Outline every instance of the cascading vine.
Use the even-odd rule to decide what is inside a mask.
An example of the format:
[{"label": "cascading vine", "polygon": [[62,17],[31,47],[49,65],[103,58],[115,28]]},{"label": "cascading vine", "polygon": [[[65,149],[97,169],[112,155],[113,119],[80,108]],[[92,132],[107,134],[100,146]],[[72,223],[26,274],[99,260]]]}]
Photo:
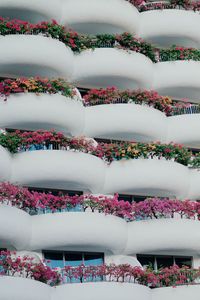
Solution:
[{"label": "cascading vine", "polygon": [[187,60],[200,61],[200,50],[198,49],[182,47],[175,45],[168,49],[160,49],[149,43],[140,38],[136,37],[131,34],[127,32],[120,34],[101,34],[93,36],[83,35],[73,31],[70,29],[66,30],[64,26],[60,25],[54,20],[50,22],[42,22],[35,24],[19,20],[12,20],[5,18],[0,17],[0,35],[4,36],[14,34],[38,35],[42,35],[45,37],[50,37],[59,40],[76,53],[89,49],[102,48],[108,47],[127,50],[128,51],[134,51],[142,54],[146,56],[154,62],[168,61],[183,60]]}]

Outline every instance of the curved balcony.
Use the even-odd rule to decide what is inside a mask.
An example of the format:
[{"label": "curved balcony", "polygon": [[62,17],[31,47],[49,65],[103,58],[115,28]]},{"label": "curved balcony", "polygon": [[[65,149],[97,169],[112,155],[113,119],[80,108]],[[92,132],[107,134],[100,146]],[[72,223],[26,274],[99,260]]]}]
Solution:
[{"label": "curved balcony", "polygon": [[175,44],[187,47],[200,48],[200,34],[198,29],[200,24],[199,14],[191,11],[187,11],[178,9],[167,9],[165,10],[161,10],[151,11],[145,12],[140,14],[141,21],[141,25],[138,33],[137,34],[146,40],[156,45],[164,47],[168,47]]},{"label": "curved balcony", "polygon": [[199,186],[200,178],[200,171],[198,170],[190,170],[190,181],[188,195],[185,196],[188,197],[188,198],[193,200],[198,199],[199,201],[200,195],[200,184]]},{"label": "curved balcony", "polygon": [[67,212],[65,213],[61,213],[33,216],[32,217],[32,237],[30,245],[30,249],[34,250],[43,249],[51,249],[57,247],[64,247],[68,249],[78,250],[80,249],[87,251],[102,251],[112,253],[121,253],[126,243],[127,235],[127,225],[124,220],[114,216],[95,213],[81,213],[73,212],[71,213]]},{"label": "curved balcony", "polygon": [[125,89],[130,88],[130,89],[141,88],[150,88],[150,82],[152,81],[153,65],[151,60],[142,54],[134,52],[128,52],[123,50],[108,48],[99,48],[101,49],[90,50],[82,52],[81,54],[75,57],[74,72],[72,81],[77,85],[87,88],[96,88],[100,87],[115,86],[121,89]]},{"label": "curved balcony", "polygon": [[0,283],[1,295],[3,299],[24,300],[34,300],[38,299],[45,300],[49,300],[51,299],[52,289],[51,287],[38,281],[28,279],[24,278],[5,276],[1,276],[0,279]]},{"label": "curved balcony", "polygon": [[11,175],[11,172],[12,160],[11,156],[8,151],[1,146],[0,147],[0,180],[1,182],[6,181],[8,181]]},{"label": "curved balcony", "polygon": [[171,287],[168,287],[155,289],[151,291],[153,300],[161,300],[159,299],[166,300],[170,300],[168,299],[175,300],[188,300],[186,299],[194,300],[198,299],[199,294],[200,290],[200,286],[198,285],[195,285],[191,286],[179,286],[175,288]]},{"label": "curved balcony", "polygon": [[153,88],[163,95],[167,95],[172,97],[175,99],[188,98],[193,99],[193,102],[199,103],[200,85],[200,62],[194,61],[174,61],[172,62],[161,62],[154,65],[155,71],[154,75],[155,75],[154,79]]},{"label": "curved balcony", "polygon": [[34,93],[22,93],[18,94],[10,94],[8,101],[0,101],[0,128],[12,128],[28,130],[36,130],[42,128],[49,130],[53,128],[57,131],[61,131],[67,136],[73,136],[82,134],[82,129],[84,125],[84,108],[82,102],[75,99],[63,96],[58,94],[51,95],[43,93],[38,96]]},{"label": "curved balcony", "polygon": [[61,2],[59,6],[58,3],[54,0],[49,0],[48,2],[48,6],[46,5],[46,1],[40,0],[34,0],[34,2],[29,2],[25,0],[0,0],[0,6],[1,16],[4,17],[9,17],[15,19],[19,19],[32,22],[35,23],[41,21],[53,19],[59,20],[60,19],[61,11]]},{"label": "curved balcony", "polygon": [[68,295],[66,296],[75,300],[84,300],[91,299],[100,300],[104,299],[115,300],[122,300],[120,299],[129,300],[151,300],[151,292],[149,288],[136,284],[124,283],[108,282],[100,282],[98,283],[94,283],[63,285],[57,288],[56,287],[55,299],[53,296],[53,300],[62,299],[63,295]]},{"label": "curved balcony", "polygon": [[64,150],[46,150],[28,151],[15,154],[11,156],[8,151],[1,147],[2,155],[1,181],[10,181],[10,183],[37,187],[50,188],[79,190],[96,194],[102,193],[107,194],[122,193],[128,193],[141,195],[173,197],[175,196],[181,199],[188,197],[192,199],[199,199],[199,171],[194,169],[190,170],[188,167],[173,161],[162,158],[145,159],[141,158],[135,159],[121,159],[118,161],[114,161],[109,165],[102,159],[90,154]]},{"label": "curved balcony", "polygon": [[193,114],[191,115],[183,115],[171,117],[167,119],[168,121],[168,140],[171,141],[175,141],[178,143],[183,144],[192,148],[199,148],[200,146],[200,132],[197,130],[200,126],[200,114]]},{"label": "curved balcony", "polygon": [[18,250],[33,250],[50,249],[58,247],[68,249],[78,250],[80,249],[87,251],[101,251],[114,254],[122,253],[127,241],[127,225],[126,221],[118,217],[101,213],[83,212],[66,212],[42,215],[31,216],[22,210],[6,205],[0,205],[0,246],[4,247],[11,246]]},{"label": "curved balcony", "polygon": [[171,197],[176,196],[180,198],[184,197],[187,193],[189,188],[189,173],[188,168],[175,162],[162,160],[152,159],[136,159],[134,160],[126,160],[118,162],[113,162],[107,171],[106,176],[105,185],[104,189],[106,193],[111,194],[116,192],[121,193],[128,193],[140,195],[159,196],[164,196]]},{"label": "curved balcony", "polygon": [[73,71],[73,59],[74,59],[72,51],[68,48],[62,43],[54,39],[41,36],[37,35],[20,35],[16,35],[0,36],[0,41],[1,45],[0,52],[0,77],[35,76],[47,77],[50,78],[55,77],[59,77],[70,78]]},{"label": "curved balcony", "polygon": [[31,233],[31,220],[29,215],[25,212],[19,209],[5,205],[0,205],[0,246],[3,247],[13,247],[18,250],[23,250],[28,248],[30,243]]},{"label": "curved balcony", "polygon": [[114,139],[119,140],[135,140],[145,142],[156,140],[162,141],[166,137],[167,133],[167,125],[166,116],[161,112],[153,108],[147,106],[134,104],[111,104],[107,105],[102,105],[87,107],[85,110],[85,124],[84,133],[86,136],[104,138]]},{"label": "curved balcony", "polygon": [[60,300],[67,297],[72,298],[75,300],[97,299],[95,300],[108,299],[109,294],[109,300],[151,300],[151,292],[149,288],[139,285],[135,284],[111,282],[103,282],[78,284],[68,284],[60,286],[53,288],[47,285],[40,282],[28,279],[23,278],[11,277],[0,277],[0,284],[1,294],[3,299],[22,300],[34,300],[38,299],[45,300]]},{"label": "curved balcony", "polygon": [[128,254],[143,253],[151,253],[155,252],[158,253],[164,251],[169,251],[173,252],[178,251],[183,254],[188,253],[199,253],[200,247],[200,233],[199,235],[200,222],[199,221],[184,219],[158,219],[156,220],[149,220],[132,222],[128,224],[128,239],[127,246],[124,253]]},{"label": "curved balcony", "polygon": [[82,153],[58,150],[50,150],[44,151],[38,151],[26,152],[17,154],[13,157],[11,182],[29,186],[46,187],[54,187],[60,189],[67,189],[96,192],[102,190],[105,176],[105,166],[103,161],[94,156],[88,154]]},{"label": "curved balcony", "polygon": [[[139,13],[137,9],[129,3],[123,0],[100,0],[69,0],[63,2],[62,13],[62,23],[73,28],[76,31],[85,33],[89,34],[108,33],[121,33],[125,32],[137,33],[139,26]],[[77,7],[79,12],[77,15]]]}]

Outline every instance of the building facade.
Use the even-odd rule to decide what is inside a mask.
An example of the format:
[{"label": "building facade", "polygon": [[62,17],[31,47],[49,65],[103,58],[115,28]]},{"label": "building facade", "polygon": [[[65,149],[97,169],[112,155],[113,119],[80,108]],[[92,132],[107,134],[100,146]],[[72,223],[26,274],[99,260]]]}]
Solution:
[{"label": "building facade", "polygon": [[0,300],[61,300],[65,299],[82,300],[173,300],[198,299],[200,291],[200,222],[200,184],[200,158],[199,154],[200,140],[200,110],[199,106],[200,78],[200,19],[198,2],[106,0],[0,0],[0,142],[0,250]]}]

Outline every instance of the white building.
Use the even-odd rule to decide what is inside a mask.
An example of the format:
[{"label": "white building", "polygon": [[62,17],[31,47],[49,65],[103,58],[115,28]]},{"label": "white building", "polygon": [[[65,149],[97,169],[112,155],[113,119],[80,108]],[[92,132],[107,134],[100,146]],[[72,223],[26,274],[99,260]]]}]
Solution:
[{"label": "white building", "polygon": [[[62,267],[68,264],[75,266],[92,261],[97,265],[105,263],[126,264],[133,266],[152,264],[155,269],[175,264],[186,265],[196,268],[200,268],[200,224],[198,220],[176,218],[145,220],[129,222],[113,215],[88,211],[84,212],[65,212],[31,215],[17,208],[2,204],[0,208],[0,248],[16,250],[19,255],[31,255],[38,261],[42,258],[51,259],[51,267]],[[60,41],[43,35],[11,34],[0,37],[0,77],[7,78],[38,76],[52,78],[62,77],[80,89],[105,88],[109,86],[115,86],[120,89],[144,89],[155,90],[162,95],[167,95],[175,99],[189,98],[194,103],[199,103],[200,81],[200,61],[188,60],[153,62],[144,54],[113,48],[98,48],[86,50],[75,54]],[[90,154],[60,150],[49,150],[29,151],[12,154],[4,147],[0,146],[0,181],[43,190],[60,190],[94,194],[113,195],[118,192],[121,199],[142,200],[147,196],[169,197],[180,199],[198,200],[200,195],[200,171],[170,160],[146,159],[115,161],[109,165],[99,158]],[[96,139],[128,141],[134,140],[146,143],[153,141],[181,143],[186,147],[200,149],[200,118],[198,113],[167,116],[162,112],[146,105],[132,104],[110,104],[90,106],[84,106],[81,95],[77,92],[79,100],[57,94],[53,95],[45,94],[38,96],[34,93],[11,94],[6,101],[0,101],[0,128],[7,129],[35,130],[40,129],[62,131],[67,137],[84,136]],[[198,12],[176,8],[141,12],[128,1],[123,0],[0,0],[0,15],[4,17],[16,18],[34,23],[52,19],[81,33],[90,34],[120,34],[126,31],[160,47],[168,47],[174,44],[187,47],[200,48],[200,16]],[[0,279],[0,300],[154,300],[199,300],[200,286],[196,285],[151,289],[142,285],[132,283],[106,282],[95,282],[64,284],[55,288],[34,280],[3,275]]]}]

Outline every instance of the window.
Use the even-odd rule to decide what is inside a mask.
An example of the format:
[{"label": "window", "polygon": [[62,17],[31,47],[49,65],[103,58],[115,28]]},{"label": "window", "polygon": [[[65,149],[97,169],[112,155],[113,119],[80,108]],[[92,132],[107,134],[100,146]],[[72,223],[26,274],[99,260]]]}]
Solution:
[{"label": "window", "polygon": [[169,267],[174,265],[175,264],[179,266],[180,267],[185,266],[192,267],[192,257],[177,256],[159,255],[147,255],[139,254],[138,253],[137,258],[143,267],[150,266],[155,270],[157,270],[164,267]]},{"label": "window", "polygon": [[28,187],[29,191],[37,192],[42,193],[50,193],[55,196],[62,195],[66,195],[66,194],[70,196],[81,195],[84,193],[81,191],[66,190],[45,188]]},{"label": "window", "polygon": [[[77,267],[82,264],[86,266],[99,266],[103,265],[104,261],[104,254],[102,253],[72,252],[52,251],[44,251],[43,253],[44,257],[47,261],[47,265],[52,268],[63,268],[66,266]],[[66,282],[80,282],[80,278],[68,277],[66,276],[64,280]],[[93,278],[89,276],[86,277],[88,278],[84,278],[84,281],[93,281]],[[96,277],[95,281],[102,281],[102,277]]]},{"label": "window", "polygon": [[[2,273],[3,274],[5,270],[4,269],[2,265],[0,265],[0,275]],[[2,253],[0,256],[0,260],[6,259],[5,258],[5,257]],[[1,252],[2,251],[7,251],[7,249],[5,248],[0,248],[0,254]]]},{"label": "window", "polygon": [[127,201],[131,203],[134,201],[138,203],[139,202],[143,201],[147,198],[151,196],[145,196],[135,195],[131,195],[119,194],[119,200],[122,200]]},{"label": "window", "polygon": [[89,89],[78,87],[78,89],[82,97],[83,97],[88,93]]},{"label": "window", "polygon": [[102,253],[78,252],[72,252],[52,251],[43,251],[44,258],[47,260],[47,265],[51,267],[52,268],[58,267],[62,268],[65,266],[78,266],[82,264],[86,265],[87,266],[98,266],[103,264],[104,262],[104,254]]}]

